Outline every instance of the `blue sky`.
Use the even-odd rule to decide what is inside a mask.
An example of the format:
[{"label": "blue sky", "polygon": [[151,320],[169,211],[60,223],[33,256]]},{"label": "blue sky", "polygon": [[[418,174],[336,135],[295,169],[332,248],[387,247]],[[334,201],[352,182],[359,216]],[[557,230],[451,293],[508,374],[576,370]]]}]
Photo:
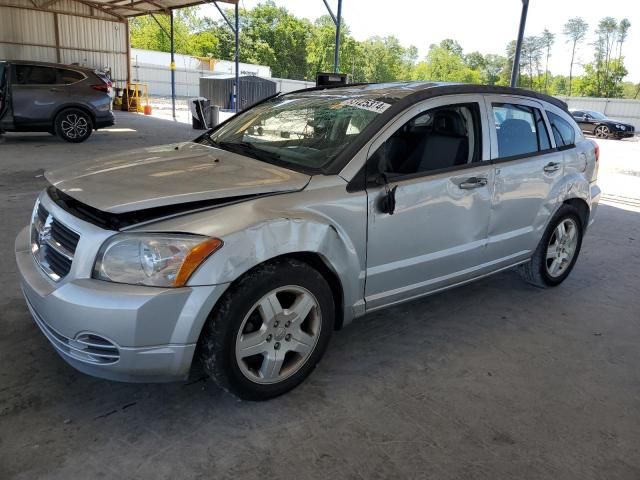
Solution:
[{"label": "blue sky", "polygon": [[[355,38],[361,40],[374,35],[394,35],[406,46],[413,44],[419,48],[421,56],[425,54],[429,45],[445,38],[452,38],[458,41],[467,53],[476,49],[484,53],[503,53],[507,42],[516,37],[521,7],[521,0],[395,0],[343,0],[343,17]],[[624,49],[629,76],[625,79],[640,83],[640,53],[637,48],[640,44],[640,0],[530,0],[526,35],[539,34],[545,27],[557,34],[556,41],[550,61],[550,70],[557,74],[569,74],[570,48],[561,32],[564,23],[572,16],[582,16],[591,27],[587,42],[593,41],[593,30],[601,17],[610,16],[619,19],[628,18],[632,25]],[[276,4],[285,7],[296,15],[313,20],[327,12],[322,0],[275,0]],[[591,53],[586,49],[578,54],[578,61],[589,62]],[[212,18],[219,15],[213,6],[203,6],[203,10]],[[261,0],[241,0],[241,6],[252,8]],[[327,0],[334,10],[338,0]]]}]

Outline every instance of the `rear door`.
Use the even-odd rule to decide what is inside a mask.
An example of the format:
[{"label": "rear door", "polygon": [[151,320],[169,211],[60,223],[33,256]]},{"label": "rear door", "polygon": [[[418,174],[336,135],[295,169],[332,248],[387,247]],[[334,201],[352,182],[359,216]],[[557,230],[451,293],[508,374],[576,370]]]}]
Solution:
[{"label": "rear door", "polygon": [[54,112],[60,101],[57,69],[52,67],[35,65],[14,64],[12,68],[12,101],[14,121],[17,128],[31,126],[46,125],[50,123]]},{"label": "rear door", "polygon": [[499,96],[486,96],[486,106],[491,118],[492,156],[495,180],[488,234],[488,255],[497,265],[506,265],[528,258],[535,248],[554,209],[552,194],[555,184],[562,178],[564,165],[562,152],[558,152],[551,142],[548,125],[542,104],[536,101],[519,97]]}]

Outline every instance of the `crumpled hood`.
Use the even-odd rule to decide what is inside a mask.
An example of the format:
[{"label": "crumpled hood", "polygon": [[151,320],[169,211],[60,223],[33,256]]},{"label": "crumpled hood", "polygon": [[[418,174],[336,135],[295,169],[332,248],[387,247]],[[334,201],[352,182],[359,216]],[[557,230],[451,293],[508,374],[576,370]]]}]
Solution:
[{"label": "crumpled hood", "polygon": [[175,204],[249,195],[301,190],[308,184],[310,176],[223,150],[191,142],[180,143],[140,149],[66,167],[45,173],[46,179],[59,190],[81,202],[102,211],[120,213]]}]

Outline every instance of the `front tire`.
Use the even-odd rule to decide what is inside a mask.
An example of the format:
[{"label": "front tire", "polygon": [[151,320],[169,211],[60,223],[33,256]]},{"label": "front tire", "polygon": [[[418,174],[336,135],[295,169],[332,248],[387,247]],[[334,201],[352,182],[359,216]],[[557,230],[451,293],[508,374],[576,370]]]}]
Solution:
[{"label": "front tire", "polygon": [[600,125],[596,127],[595,132],[595,136],[598,138],[608,138],[610,135],[610,129],[605,125]]},{"label": "front tire", "polygon": [[92,121],[89,115],[82,110],[74,108],[61,111],[56,117],[54,123],[54,128],[57,135],[62,139],[71,143],[80,143],[88,139],[91,135],[93,127]]},{"label": "front tire", "polygon": [[200,358],[206,371],[217,384],[240,398],[248,400],[266,400],[287,392],[302,382],[312,371],[325,352],[334,327],[335,309],[331,289],[322,275],[307,264],[293,259],[281,259],[262,265],[247,273],[225,293],[207,321],[199,342]]},{"label": "front tire", "polygon": [[557,286],[567,278],[574,266],[580,252],[584,229],[582,221],[577,209],[570,205],[563,205],[554,216],[548,226],[537,248],[529,262],[520,266],[521,276],[528,282],[537,287],[544,288]]}]

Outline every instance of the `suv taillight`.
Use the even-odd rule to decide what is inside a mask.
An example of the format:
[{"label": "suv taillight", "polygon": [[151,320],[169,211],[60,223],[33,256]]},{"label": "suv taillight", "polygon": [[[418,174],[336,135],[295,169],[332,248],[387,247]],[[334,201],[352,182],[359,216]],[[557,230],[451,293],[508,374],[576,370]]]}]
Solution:
[{"label": "suv taillight", "polygon": [[599,146],[597,142],[593,141],[595,149],[594,150],[596,163],[597,162],[599,161],[599,157],[600,151]]},{"label": "suv taillight", "polygon": [[105,92],[106,93],[111,93],[112,82],[111,84],[110,80],[108,83],[104,83],[92,85],[91,87],[96,90]]}]

